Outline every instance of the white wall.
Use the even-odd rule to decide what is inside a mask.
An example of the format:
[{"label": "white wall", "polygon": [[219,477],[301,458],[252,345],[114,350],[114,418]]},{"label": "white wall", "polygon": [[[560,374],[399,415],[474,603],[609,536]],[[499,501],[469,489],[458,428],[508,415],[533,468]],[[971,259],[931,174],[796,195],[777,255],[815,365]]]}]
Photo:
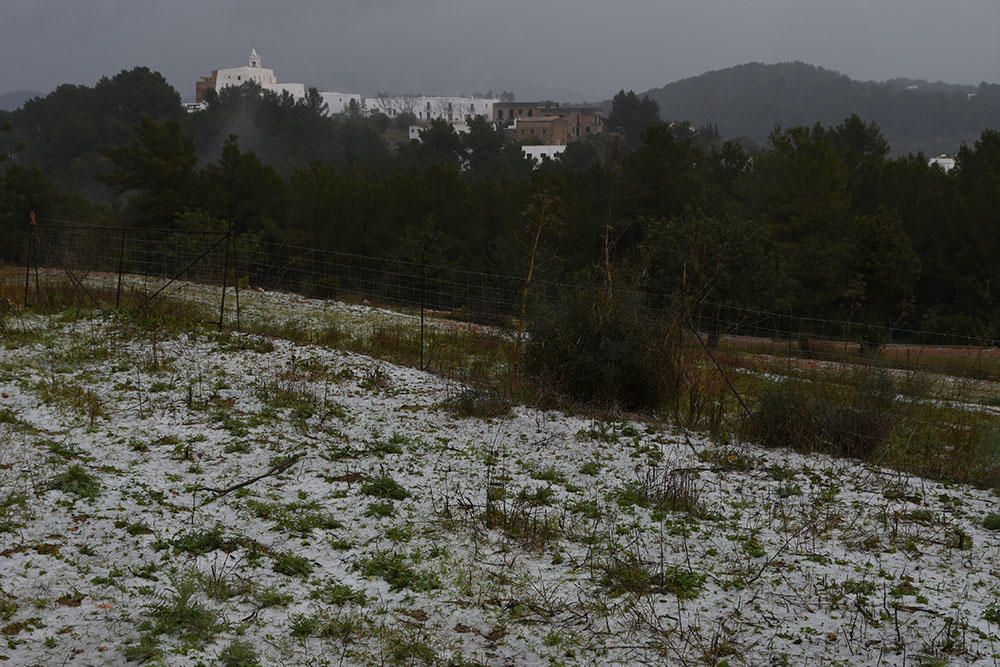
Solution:
[{"label": "white wall", "polygon": [[392,96],[378,96],[365,98],[365,109],[368,114],[383,113],[391,118],[407,112],[413,113],[418,121],[427,122],[437,119],[449,121],[462,121],[467,117],[481,116],[488,119],[492,118],[493,105],[500,99],[410,95],[394,95]]},{"label": "white wall", "polygon": [[296,100],[304,99],[306,93],[304,84],[300,83],[276,83],[271,85],[263,86],[264,90],[270,90],[280,96],[285,92],[287,92]]},{"label": "white wall", "polygon": [[956,167],[956,159],[943,155],[938,157],[932,158],[928,162],[930,166],[939,166],[946,174]]},{"label": "white wall", "polygon": [[537,161],[541,160],[543,156],[553,159],[566,150],[566,145],[523,145],[522,150],[525,155]]},{"label": "white wall", "polygon": [[333,91],[325,91],[320,93],[323,100],[326,104],[330,115],[344,113],[348,110],[351,100],[355,100],[361,110],[364,101],[363,97],[357,93],[345,93]]},{"label": "white wall", "polygon": [[[420,133],[429,128],[429,124],[425,124],[423,125],[413,125],[409,126],[409,140],[421,141]],[[464,122],[451,122],[451,126],[457,134],[468,134],[470,130],[469,125]]]},{"label": "white wall", "polygon": [[277,80],[272,69],[262,68],[245,67],[218,69],[215,86],[216,91],[220,91],[224,88],[232,86],[239,86],[252,80],[263,88],[276,84]]}]

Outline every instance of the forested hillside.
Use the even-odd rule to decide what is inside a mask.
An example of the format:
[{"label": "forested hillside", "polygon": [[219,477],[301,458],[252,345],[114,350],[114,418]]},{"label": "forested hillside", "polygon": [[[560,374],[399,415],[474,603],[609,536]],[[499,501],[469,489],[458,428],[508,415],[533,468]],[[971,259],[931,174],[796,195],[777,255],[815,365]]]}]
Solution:
[{"label": "forested hillside", "polygon": [[852,114],[879,125],[896,154],[921,151],[929,154],[954,153],[962,143],[972,143],[986,127],[1000,127],[1000,85],[961,86],[901,79],[881,83],[856,81],[830,70],[797,62],[769,65],[753,63],[707,73],[648,91],[648,95],[659,104],[664,120],[687,120],[697,125],[715,123],[725,138],[744,137],[763,144],[777,124],[783,127],[814,124],[833,125]]},{"label": "forested hillside", "polygon": [[[709,128],[659,122],[656,103],[624,92],[615,99],[608,126],[618,132],[571,144],[559,159],[534,165],[487,122],[473,123],[470,134],[459,136],[445,123],[424,131],[422,143],[399,142],[400,129],[384,117],[327,117],[316,94],[301,103],[250,88],[226,90],[202,113],[182,114],[177,93],[158,74],[141,67],[100,81],[95,87],[67,86],[0,118],[0,242],[0,259],[18,261],[29,210],[42,217],[147,227],[218,227],[231,220],[237,233],[251,237],[264,252],[283,244],[390,257],[517,276],[527,275],[586,284],[597,266],[615,265],[616,281],[678,300],[724,303],[798,315],[991,336],[1000,336],[1000,132],[980,130],[958,154],[958,167],[947,175],[919,156],[895,157],[879,126],[851,113],[851,82],[840,79],[846,100],[827,125],[788,126],[769,135],[756,155]],[[801,107],[818,109],[820,101],[809,99]]]}]

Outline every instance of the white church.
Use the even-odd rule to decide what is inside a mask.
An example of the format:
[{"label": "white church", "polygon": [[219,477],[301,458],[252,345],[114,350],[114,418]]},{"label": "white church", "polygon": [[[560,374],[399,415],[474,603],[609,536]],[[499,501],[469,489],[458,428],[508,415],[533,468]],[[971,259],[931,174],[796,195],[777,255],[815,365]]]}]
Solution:
[{"label": "white church", "polygon": [[303,99],[306,93],[306,86],[301,83],[279,83],[273,69],[263,67],[260,57],[255,48],[250,53],[248,65],[240,67],[225,68],[214,70],[211,75],[201,78],[196,85],[196,100],[199,104],[204,101],[204,95],[207,90],[212,89],[218,92],[228,87],[238,87],[249,82],[256,83],[261,89],[274,92],[280,95],[287,92],[296,100]]}]

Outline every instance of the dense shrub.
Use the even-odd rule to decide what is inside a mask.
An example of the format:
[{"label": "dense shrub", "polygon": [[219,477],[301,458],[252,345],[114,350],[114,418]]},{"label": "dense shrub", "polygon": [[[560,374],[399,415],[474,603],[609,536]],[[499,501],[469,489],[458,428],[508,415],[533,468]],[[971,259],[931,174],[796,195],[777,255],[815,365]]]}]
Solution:
[{"label": "dense shrub", "polygon": [[897,414],[897,392],[891,377],[883,371],[859,370],[847,377],[845,386],[790,379],[764,385],[757,398],[757,402],[744,425],[744,437],[767,447],[787,447],[799,450],[820,451],[834,455],[865,459],[873,456],[890,439]]},{"label": "dense shrub", "polygon": [[675,395],[673,342],[668,322],[645,307],[634,292],[614,292],[600,288],[593,290],[573,290],[552,299],[536,301],[529,312],[525,360],[527,371],[558,392],[573,399],[603,406],[618,406],[628,409],[647,409],[660,407]]}]

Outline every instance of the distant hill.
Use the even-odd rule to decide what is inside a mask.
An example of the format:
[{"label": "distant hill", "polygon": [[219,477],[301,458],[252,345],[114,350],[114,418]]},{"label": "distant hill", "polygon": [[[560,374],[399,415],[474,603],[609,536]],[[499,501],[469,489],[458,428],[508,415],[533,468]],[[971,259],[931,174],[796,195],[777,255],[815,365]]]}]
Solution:
[{"label": "distant hill", "polygon": [[815,124],[836,125],[853,113],[879,124],[895,153],[923,151],[928,154],[953,153],[964,142],[973,142],[986,127],[1000,128],[1000,85],[967,86],[898,78],[887,82],[859,82],[836,72],[799,62],[768,65],[753,63],[711,72],[651,90],[646,93],[659,103],[664,120],[687,120],[696,125],[716,123],[723,138],[745,137],[759,143],[765,142],[776,124],[784,127]]},{"label": "distant hill", "polygon": [[23,91],[14,91],[0,94],[0,111],[12,111],[18,109],[28,100],[42,95],[42,93],[35,91]]}]

